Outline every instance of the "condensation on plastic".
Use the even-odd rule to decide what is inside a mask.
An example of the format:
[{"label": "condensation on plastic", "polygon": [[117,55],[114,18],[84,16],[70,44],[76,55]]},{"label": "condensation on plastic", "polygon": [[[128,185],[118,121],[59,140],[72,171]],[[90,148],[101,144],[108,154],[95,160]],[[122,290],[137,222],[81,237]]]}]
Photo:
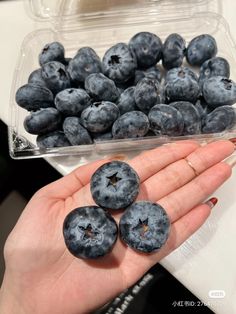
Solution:
[{"label": "condensation on plastic", "polygon": [[[109,47],[118,42],[127,42],[136,33],[142,31],[148,31],[158,34],[163,40],[171,33],[176,32],[181,34],[188,42],[194,37],[203,33],[208,33],[214,36],[218,44],[219,51],[218,55],[226,58],[231,66],[231,78],[236,80],[236,48],[227,24],[220,14],[211,12],[202,12],[208,9],[220,10],[220,5],[216,5],[219,2],[213,1],[215,5],[212,7],[212,1],[194,0],[196,1],[180,0],[177,5],[175,0],[127,0],[105,0],[97,0],[89,1],[89,5],[85,5],[86,0],[74,1],[42,1],[30,0],[31,14],[40,21],[40,28],[26,36],[23,41],[12,84],[10,107],[11,124],[9,128],[9,143],[10,153],[13,158],[26,158],[56,156],[70,156],[75,155],[83,156],[84,163],[115,153],[126,152],[130,155],[173,141],[192,138],[202,142],[222,138],[236,137],[236,128],[230,132],[207,135],[201,135],[173,138],[165,136],[139,139],[114,140],[107,142],[98,142],[90,145],[86,145],[47,149],[39,149],[36,145],[36,137],[26,132],[23,126],[24,118],[28,115],[27,111],[19,107],[15,102],[15,94],[17,89],[26,83],[31,72],[39,67],[38,62],[38,55],[44,45],[49,42],[60,41],[65,47],[67,57],[74,56],[77,50],[83,46],[91,46],[102,57],[104,53]],[[53,21],[49,28],[44,28],[46,20]]]}]

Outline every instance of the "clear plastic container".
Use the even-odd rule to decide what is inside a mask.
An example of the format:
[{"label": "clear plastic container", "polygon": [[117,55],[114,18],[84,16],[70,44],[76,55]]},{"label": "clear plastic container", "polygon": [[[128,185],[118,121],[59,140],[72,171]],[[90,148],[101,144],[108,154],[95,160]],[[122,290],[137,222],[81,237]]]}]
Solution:
[{"label": "clear plastic container", "polygon": [[90,46],[102,57],[104,53],[109,47],[118,42],[127,42],[136,32],[147,31],[155,33],[163,40],[171,33],[176,32],[182,35],[188,43],[193,37],[205,33],[211,34],[216,39],[218,46],[218,56],[224,57],[229,61],[231,69],[231,78],[236,81],[236,47],[230,33],[228,25],[221,15],[221,1],[187,0],[93,0],[74,0],[66,1],[32,0],[26,3],[26,9],[37,22],[38,30],[28,34],[23,41],[12,84],[10,108],[11,123],[9,130],[10,155],[14,158],[25,158],[74,155],[87,156],[100,157],[104,155],[127,151],[136,152],[154,147],[168,142],[190,138],[194,138],[200,141],[209,141],[220,138],[227,138],[236,136],[236,127],[229,132],[224,132],[215,134],[177,137],[160,136],[148,137],[140,139],[112,140],[105,142],[97,142],[93,144],[58,148],[39,149],[36,144],[36,137],[26,132],[23,126],[24,118],[28,115],[27,111],[17,105],[15,101],[15,93],[20,86],[26,84],[30,73],[39,67],[38,62],[38,55],[44,45],[49,42],[58,41],[64,45],[67,57],[74,56],[79,47]]}]

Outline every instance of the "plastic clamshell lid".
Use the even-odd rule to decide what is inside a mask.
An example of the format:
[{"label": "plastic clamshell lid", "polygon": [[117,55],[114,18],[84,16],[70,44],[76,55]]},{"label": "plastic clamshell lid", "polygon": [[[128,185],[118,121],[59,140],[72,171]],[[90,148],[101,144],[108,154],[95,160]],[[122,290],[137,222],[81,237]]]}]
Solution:
[{"label": "plastic clamshell lid", "polygon": [[208,0],[153,0],[28,0],[29,7],[32,18],[36,18],[38,20],[55,22],[59,20],[70,19],[77,19],[83,17],[90,16],[103,17],[115,12],[120,14],[129,12],[137,14],[140,11],[145,11],[149,12],[153,10],[157,10],[168,17],[169,16],[177,15],[178,12],[181,12],[182,16],[189,16],[194,13],[203,12],[212,12],[220,14],[221,12],[221,4],[220,0],[216,1]]}]

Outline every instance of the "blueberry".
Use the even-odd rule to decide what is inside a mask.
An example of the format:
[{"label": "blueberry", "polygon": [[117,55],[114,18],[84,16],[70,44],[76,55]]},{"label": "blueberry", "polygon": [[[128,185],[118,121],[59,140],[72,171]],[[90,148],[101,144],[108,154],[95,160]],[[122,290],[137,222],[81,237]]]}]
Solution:
[{"label": "blueberry", "polygon": [[193,80],[198,81],[198,77],[196,73],[194,72],[188,67],[181,66],[181,67],[171,69],[168,71],[167,71],[165,79],[166,83],[168,81],[173,81],[171,80],[176,79],[176,77],[190,76]]},{"label": "blueberry", "polygon": [[76,55],[69,63],[68,68],[68,72],[72,80],[73,81],[78,83],[79,82],[84,82],[87,76],[93,73],[98,73],[102,72],[102,65],[101,61],[99,57],[93,49],[89,47],[83,47],[78,50],[78,51]]},{"label": "blueberry", "polygon": [[69,141],[72,145],[81,145],[92,144],[92,140],[88,132],[80,123],[80,119],[77,117],[68,117],[64,120],[63,125],[63,129],[66,136]]},{"label": "blueberry", "polygon": [[117,82],[115,83],[119,91],[120,88],[121,90],[122,88],[122,92],[123,91],[129,88],[129,87],[133,87],[134,85],[134,77],[132,77],[132,78],[127,81],[126,81],[122,83],[117,83]]},{"label": "blueberry", "polygon": [[195,108],[196,108],[199,114],[201,119],[202,119],[208,114],[212,111],[213,111],[213,107],[212,109],[205,101],[203,97],[201,97],[195,104]]},{"label": "blueberry", "polygon": [[116,223],[112,216],[101,208],[96,206],[83,206],[75,209],[69,213],[66,217],[64,221],[63,228],[63,234],[66,245],[71,254],[79,258],[88,259],[94,259],[101,257],[105,255],[111,251],[117,239],[118,232],[118,228]]},{"label": "blueberry", "polygon": [[209,105],[214,108],[225,105],[233,105],[236,101],[236,83],[226,77],[219,76],[215,76],[208,79],[204,81],[203,88],[203,90],[202,88],[204,98]]},{"label": "blueberry", "polygon": [[166,242],[168,238],[170,230],[171,223],[169,218],[166,212],[163,207],[158,204],[147,201],[140,201],[134,203],[126,209],[121,218],[119,224],[120,236],[123,241],[130,247],[135,250],[145,253],[151,253],[156,251],[160,249]]},{"label": "blueberry", "polygon": [[64,48],[62,44],[58,42],[53,42],[45,45],[41,52],[39,56],[39,63],[41,66],[48,62],[53,61],[57,61],[63,63],[65,62],[64,54],[65,52]]},{"label": "blueberry", "polygon": [[148,116],[150,124],[150,129],[157,135],[162,135],[177,136],[182,135],[184,127],[184,121],[181,113],[175,108],[171,106],[163,104],[158,104],[160,105],[155,105],[150,111]]},{"label": "blueberry", "polygon": [[134,85],[135,85],[141,80],[146,77],[147,78],[151,79],[156,80],[159,82],[161,82],[161,72],[158,66],[153,66],[145,70],[137,69],[135,72]]},{"label": "blueberry", "polygon": [[136,110],[138,109],[136,105],[134,95],[135,87],[130,87],[124,91],[120,96],[116,104],[118,106],[121,115],[127,112]]},{"label": "blueberry", "polygon": [[115,120],[118,118],[119,114],[119,109],[114,103],[106,101],[101,101],[103,102],[96,102],[91,105],[84,110],[81,115],[81,122],[84,127],[91,132],[104,132],[110,128]]},{"label": "blueberry", "polygon": [[121,209],[126,207],[132,203],[136,198],[139,192],[139,188],[140,180],[135,170],[126,163],[119,161],[113,161],[105,164],[98,168],[92,176],[91,179],[91,190],[92,196],[96,204],[105,208],[114,209]]},{"label": "blueberry", "polygon": [[180,101],[176,102],[170,103],[170,106],[172,106],[178,110],[182,115],[184,123],[183,135],[190,135],[197,134],[201,133],[201,118],[198,111],[192,103],[184,101]]},{"label": "blueberry", "polygon": [[211,35],[207,34],[202,34],[192,39],[188,45],[186,54],[187,60],[190,65],[196,66],[200,66],[204,63],[203,62],[213,57],[217,54],[217,45],[215,40]]},{"label": "blueberry", "polygon": [[199,81],[199,85],[202,87],[205,80],[211,78],[209,77],[217,76],[221,76],[229,78],[230,74],[230,67],[228,62],[226,59],[219,57],[215,57],[205,61],[202,65],[200,69]]},{"label": "blueberry", "polygon": [[135,88],[134,97],[138,108],[145,113],[148,113],[151,108],[155,105],[161,102],[160,97],[160,86],[157,80],[155,80],[147,78],[144,78],[140,81],[139,81]]},{"label": "blueberry", "polygon": [[42,77],[42,69],[40,68],[41,69],[37,69],[31,73],[28,79],[28,83],[30,83],[38,85],[43,87],[47,87],[46,83],[45,82]]},{"label": "blueberry", "polygon": [[25,109],[29,111],[33,111],[37,110],[41,108],[45,108],[53,106],[53,95],[51,91],[48,88],[30,83],[25,85],[21,87],[17,90],[15,98],[18,105]]},{"label": "blueberry", "polygon": [[149,137],[156,136],[154,132],[151,130],[150,130],[146,133],[145,137]]},{"label": "blueberry", "polygon": [[94,100],[99,101],[109,101],[114,102],[118,99],[119,95],[119,92],[114,82],[110,79],[105,76],[101,73],[93,73],[95,74],[90,74],[85,80],[85,88],[88,93]]},{"label": "blueberry", "polygon": [[138,66],[142,68],[148,68],[155,65],[161,58],[162,52],[162,42],[160,38],[154,34],[149,32],[142,32],[138,33],[132,37],[129,43],[129,47],[133,50],[136,56],[137,60]]},{"label": "blueberry", "polygon": [[70,79],[65,67],[62,63],[56,61],[52,61],[47,63],[42,66],[42,77],[46,83],[48,87],[53,93],[54,94],[56,94],[62,90],[70,87]]},{"label": "blueberry", "polygon": [[202,132],[205,133],[213,133],[222,132],[226,130],[228,130],[235,126],[236,120],[236,115],[235,108],[234,108],[230,106],[222,106],[215,109],[204,118],[203,121]]},{"label": "blueberry", "polygon": [[57,130],[55,131],[41,135],[38,135],[36,141],[39,148],[46,148],[63,147],[69,146],[71,145],[65,135],[64,132]]},{"label": "blueberry", "polygon": [[82,111],[91,104],[91,99],[84,89],[69,88],[62,91],[57,94],[55,98],[55,104],[56,108],[66,116],[75,116],[79,115],[81,111]]},{"label": "blueberry", "polygon": [[68,57],[70,58],[65,58],[64,63],[63,64],[67,67],[72,59],[73,58]]},{"label": "blueberry", "polygon": [[163,45],[162,58],[162,63],[164,68],[168,70],[176,67],[180,67],[181,66],[186,52],[185,41],[179,34],[173,33],[168,36],[165,41]]},{"label": "blueberry", "polygon": [[165,98],[167,103],[174,101],[187,101],[195,103],[194,102],[196,101],[200,94],[200,89],[198,83],[195,79],[195,75],[193,75],[190,71],[186,71],[185,68],[174,68],[168,72],[167,77],[164,88],[164,92]]},{"label": "blueberry", "polygon": [[61,116],[58,110],[54,108],[43,108],[45,109],[40,109],[37,111],[33,112],[28,116],[25,118],[24,122],[24,126],[27,132],[31,133],[32,134],[43,134],[56,130],[60,127],[61,123]]},{"label": "blueberry", "polygon": [[[123,86],[117,86],[118,91],[119,93],[119,97],[127,88]],[[129,87],[128,86],[128,88],[129,88]]]},{"label": "blueberry", "polygon": [[112,127],[112,131],[113,137],[114,139],[118,139],[133,138],[142,137],[146,135],[149,129],[149,122],[148,118],[143,112],[139,111],[132,111],[124,114],[119,117],[114,123]]},{"label": "blueberry", "polygon": [[134,76],[135,71],[137,67],[137,63],[136,58],[134,54],[129,48],[127,44],[123,43],[118,43],[106,51],[103,58],[103,64],[104,74],[117,83],[123,83],[127,81]]},{"label": "blueberry", "polygon": [[105,141],[110,140],[114,137],[113,136],[111,131],[108,131],[104,133],[92,133],[91,135],[94,140],[98,142],[99,141]]}]

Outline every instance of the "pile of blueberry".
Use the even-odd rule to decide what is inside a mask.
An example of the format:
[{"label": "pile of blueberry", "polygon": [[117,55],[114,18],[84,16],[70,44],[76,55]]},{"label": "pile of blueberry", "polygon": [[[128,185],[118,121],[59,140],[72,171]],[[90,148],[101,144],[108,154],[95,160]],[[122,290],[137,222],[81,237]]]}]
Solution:
[{"label": "pile of blueberry", "polygon": [[[215,39],[207,34],[200,35],[191,40],[187,46],[184,39],[178,34],[170,34],[163,44],[159,37],[152,33],[146,32],[140,32],[133,36],[128,44],[124,43],[119,43],[106,50],[102,60],[91,47],[81,47],[73,58],[65,58],[64,46],[57,42],[49,43],[44,47],[39,56],[39,62],[41,67],[30,74],[27,84],[18,89],[16,95],[16,103],[30,112],[24,121],[24,127],[29,133],[37,135],[37,143],[40,148],[90,144],[95,141],[165,135],[172,136],[191,135],[203,133],[215,133],[224,131],[234,127],[236,120],[235,110],[232,106],[236,101],[236,84],[229,79],[230,69],[228,61],[221,57],[216,57],[218,49]],[[192,68],[183,65],[184,57]],[[200,74],[192,70],[193,66]],[[158,63],[162,60],[162,68]]]},{"label": "pile of blueberry", "polygon": [[166,243],[170,229],[170,221],[167,214],[163,208],[158,204],[147,201],[135,201],[139,191],[140,180],[136,172],[126,163],[118,161],[113,161],[103,165],[96,170],[91,179],[90,187],[92,196],[95,202],[99,206],[88,206],[76,208],[67,215],[64,221],[63,228],[63,232],[65,243],[69,251],[75,256],[79,258],[88,258],[93,259],[103,256],[111,251],[118,237],[118,227],[115,220],[106,209],[115,210],[126,209],[120,218],[119,227],[120,238],[131,248],[140,252],[149,253],[159,250]]}]

